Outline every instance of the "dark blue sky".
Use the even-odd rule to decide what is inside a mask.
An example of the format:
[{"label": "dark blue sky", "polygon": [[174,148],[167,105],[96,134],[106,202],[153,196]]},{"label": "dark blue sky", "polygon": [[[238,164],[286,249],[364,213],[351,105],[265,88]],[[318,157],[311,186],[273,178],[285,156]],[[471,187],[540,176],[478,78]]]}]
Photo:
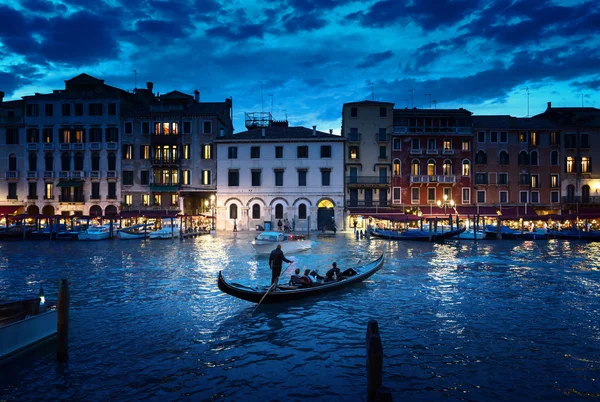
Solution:
[{"label": "dark blue sky", "polygon": [[528,115],[528,87],[530,116],[544,111],[549,100],[556,106],[599,106],[600,72],[600,6],[598,1],[554,0],[416,0],[412,1],[286,0],[252,1],[183,0],[167,1],[147,0],[0,0],[0,87],[9,99],[65,87],[63,81],[84,72],[105,80],[107,84],[129,90],[135,88],[133,70],[137,70],[137,87],[145,87],[145,81],[152,81],[156,92],[178,90],[191,94],[198,88],[204,101],[220,101],[233,96],[235,132],[244,131],[244,112],[271,111],[276,119],[288,118],[291,125],[317,126],[318,130],[340,132],[342,103],[371,99],[394,102],[397,107],[467,108],[477,114],[497,114]]}]

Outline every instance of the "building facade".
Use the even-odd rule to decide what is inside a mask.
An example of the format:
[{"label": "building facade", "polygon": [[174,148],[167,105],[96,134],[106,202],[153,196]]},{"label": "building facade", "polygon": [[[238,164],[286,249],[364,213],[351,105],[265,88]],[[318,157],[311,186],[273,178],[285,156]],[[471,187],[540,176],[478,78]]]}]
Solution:
[{"label": "building facade", "polygon": [[324,226],[332,230],[334,222],[339,229],[343,226],[344,210],[344,138],[304,127],[288,127],[286,122],[256,128],[237,134],[220,136],[215,140],[217,155],[217,195],[215,211],[218,230],[232,230],[235,224],[239,230],[254,230],[259,226],[276,230],[278,221],[287,219],[296,231],[321,230]]}]

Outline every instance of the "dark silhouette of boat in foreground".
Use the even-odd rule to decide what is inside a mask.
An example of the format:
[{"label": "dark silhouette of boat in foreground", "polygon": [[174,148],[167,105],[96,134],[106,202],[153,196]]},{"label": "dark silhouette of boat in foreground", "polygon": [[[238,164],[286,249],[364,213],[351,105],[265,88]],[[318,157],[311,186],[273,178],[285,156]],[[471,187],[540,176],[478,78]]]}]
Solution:
[{"label": "dark silhouette of boat in foreground", "polygon": [[376,237],[392,240],[424,241],[439,241],[452,238],[460,234],[465,231],[466,227],[460,227],[460,228],[451,230],[444,232],[437,231],[419,230],[412,229],[404,231],[377,229],[372,230],[370,234]]},{"label": "dark silhouette of boat in foreground", "polygon": [[337,290],[363,281],[373,275],[380,269],[384,262],[384,253],[379,258],[367,264],[347,270],[348,271],[354,270],[355,274],[350,276],[342,276],[342,279],[335,281],[319,283],[315,283],[309,287],[303,287],[283,285],[279,285],[276,289],[272,290],[267,286],[256,288],[234,283],[228,283],[224,278],[221,271],[219,271],[218,278],[218,287],[223,292],[240,299],[255,303],[266,304],[270,304],[296,300],[309,297],[313,297],[321,294]]}]

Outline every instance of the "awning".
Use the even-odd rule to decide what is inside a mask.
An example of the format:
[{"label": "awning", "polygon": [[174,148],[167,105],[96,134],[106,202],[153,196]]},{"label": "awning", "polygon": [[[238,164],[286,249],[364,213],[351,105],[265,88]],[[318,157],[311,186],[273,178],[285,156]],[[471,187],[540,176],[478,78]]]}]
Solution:
[{"label": "awning", "polygon": [[423,216],[431,216],[446,217],[449,215],[456,215],[457,213],[454,208],[454,207],[447,206],[445,210],[444,207],[431,206],[429,207],[421,206],[419,207]]},{"label": "awning", "polygon": [[352,215],[362,215],[364,219],[372,218],[382,220],[387,220],[399,222],[414,221],[421,219],[418,216],[410,214],[398,213],[368,213],[354,214]]},{"label": "awning", "polygon": [[456,206],[457,213],[460,215],[471,215],[476,216],[474,215],[487,216],[498,216],[498,212],[499,208],[498,207],[484,206]]},{"label": "awning", "polygon": [[82,183],[81,181],[62,181],[57,184],[57,187],[80,187]]},{"label": "awning", "polygon": [[0,206],[0,218],[5,215],[11,215],[15,213],[21,206],[17,206],[11,205],[13,206]]},{"label": "awning", "polygon": [[179,210],[131,210],[127,211],[122,211],[119,217],[124,218],[145,217],[149,218],[166,217],[177,217],[180,212]]},{"label": "awning", "polygon": [[172,186],[166,185],[151,185],[150,187],[150,191],[153,192],[177,192],[179,187],[180,186],[174,185],[170,185]]}]

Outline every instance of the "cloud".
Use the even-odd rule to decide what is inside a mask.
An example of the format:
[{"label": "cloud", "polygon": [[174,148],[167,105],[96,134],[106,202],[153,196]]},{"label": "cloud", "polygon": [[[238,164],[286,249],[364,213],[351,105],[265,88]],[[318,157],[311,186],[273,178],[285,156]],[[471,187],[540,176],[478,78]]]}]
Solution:
[{"label": "cloud", "polygon": [[4,91],[7,95],[11,93],[15,90],[20,86],[24,84],[21,79],[14,74],[0,71],[0,91]]},{"label": "cloud", "polygon": [[319,17],[314,13],[310,13],[301,15],[297,15],[296,13],[290,13],[282,18],[282,24],[285,29],[288,33],[296,33],[300,31],[307,31],[319,29],[324,27],[327,25],[327,21],[323,18]]},{"label": "cloud", "polygon": [[365,69],[374,65],[376,65],[393,57],[393,52],[390,50],[386,50],[388,51],[377,53],[372,53],[366,56],[361,63],[359,63],[356,67],[360,69]]},{"label": "cloud", "polygon": [[582,81],[575,81],[572,85],[576,88],[580,90],[592,90],[596,91],[600,90],[600,79],[592,79],[594,80]]},{"label": "cloud", "polygon": [[231,25],[225,26],[223,25],[208,29],[205,31],[208,36],[224,38],[235,42],[244,41],[253,38],[262,38],[264,34],[264,26],[261,24],[247,24],[245,25],[240,25],[236,27]]}]

